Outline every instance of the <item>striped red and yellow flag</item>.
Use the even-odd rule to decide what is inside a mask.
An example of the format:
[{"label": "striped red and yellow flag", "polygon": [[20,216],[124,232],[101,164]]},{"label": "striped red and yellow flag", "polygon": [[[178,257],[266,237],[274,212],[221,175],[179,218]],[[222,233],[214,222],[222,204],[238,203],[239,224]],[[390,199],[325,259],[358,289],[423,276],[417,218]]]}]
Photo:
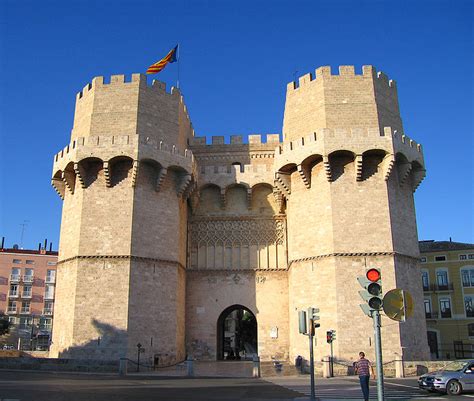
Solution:
[{"label": "striped red and yellow flag", "polygon": [[173,63],[177,61],[178,59],[177,55],[178,51],[178,45],[176,45],[166,56],[157,62],[153,64],[147,69],[146,74],[154,74],[159,72],[163,70],[168,63]]}]

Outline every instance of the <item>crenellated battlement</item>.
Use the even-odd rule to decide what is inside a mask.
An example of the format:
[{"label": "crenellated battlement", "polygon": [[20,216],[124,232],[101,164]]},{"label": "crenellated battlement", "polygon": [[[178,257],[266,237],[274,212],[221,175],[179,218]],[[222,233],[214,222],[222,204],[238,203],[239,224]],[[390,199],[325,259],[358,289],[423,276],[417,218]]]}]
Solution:
[{"label": "crenellated battlement", "polygon": [[173,86],[168,93],[166,86],[166,83],[156,80],[152,81],[151,85],[149,85],[145,74],[138,73],[134,73],[127,77],[125,74],[119,74],[110,76],[108,80],[105,80],[103,76],[94,77],[90,83],[86,84],[82,90],[76,94],[76,98],[77,100],[85,98],[92,90],[99,88],[107,88],[119,86],[150,88],[154,90],[176,96],[180,96],[179,90]]},{"label": "crenellated battlement", "polygon": [[280,134],[249,134],[248,137],[248,143],[244,143],[244,135],[230,135],[230,141],[226,141],[226,136],[211,136],[211,144],[207,144],[207,137],[195,137],[193,136],[190,140],[190,146],[196,147],[205,146],[217,146],[248,145],[275,145],[281,143],[280,138]]},{"label": "crenellated battlement", "polygon": [[167,167],[171,165],[179,166],[183,168],[187,171],[193,171],[194,156],[190,149],[179,149],[176,145],[164,143],[163,141],[157,141],[150,137],[140,138],[138,136],[122,135],[112,135],[108,136],[95,136],[78,138],[73,141],[54,156],[53,176],[59,171],[64,171],[67,165],[72,162],[76,163],[87,158],[95,158],[103,161],[107,161],[119,156],[131,158],[133,160],[146,159],[155,160],[163,166]]},{"label": "crenellated battlement", "polygon": [[356,79],[371,79],[379,83],[383,84],[388,88],[396,88],[396,82],[392,80],[382,71],[377,72],[375,67],[371,65],[362,66],[362,73],[355,73],[355,67],[351,65],[344,65],[339,67],[338,74],[334,74],[330,66],[322,66],[316,69],[314,74],[312,73],[308,73],[300,77],[297,82],[295,81],[288,83],[287,88],[288,91],[297,90],[306,86],[310,85],[314,82],[323,81],[326,79],[330,79],[334,80],[338,79],[345,80],[353,78]]},{"label": "crenellated battlement", "polygon": [[326,157],[335,152],[343,150],[353,153],[355,155],[362,155],[368,151],[373,150],[383,150],[389,155],[403,154],[409,162],[416,161],[420,166],[424,166],[424,159],[421,145],[416,142],[405,135],[394,130],[390,127],[384,127],[381,135],[378,127],[371,128],[335,129],[322,128],[317,130],[311,134],[285,143],[275,149],[275,167],[277,171],[281,166],[291,163],[299,164],[307,158],[313,155],[320,155]]}]

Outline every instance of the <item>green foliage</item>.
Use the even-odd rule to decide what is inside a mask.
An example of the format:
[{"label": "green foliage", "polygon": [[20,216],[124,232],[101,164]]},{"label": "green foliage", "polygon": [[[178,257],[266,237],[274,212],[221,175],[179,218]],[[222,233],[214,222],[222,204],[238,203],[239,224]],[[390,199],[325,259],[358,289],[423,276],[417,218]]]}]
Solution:
[{"label": "green foliage", "polygon": [[4,335],[9,333],[10,323],[7,316],[2,314],[0,314],[0,335]]}]

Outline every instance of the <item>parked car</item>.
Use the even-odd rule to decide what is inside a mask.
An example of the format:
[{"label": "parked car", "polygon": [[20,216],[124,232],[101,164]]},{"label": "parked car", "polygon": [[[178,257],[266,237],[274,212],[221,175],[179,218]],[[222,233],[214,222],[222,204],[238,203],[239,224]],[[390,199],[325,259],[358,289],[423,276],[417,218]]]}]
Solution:
[{"label": "parked car", "polygon": [[444,392],[450,395],[459,395],[462,391],[474,390],[474,359],[472,360],[460,360],[454,361],[448,364],[441,370],[434,372],[423,374],[418,380],[418,384],[421,389],[432,391]]}]

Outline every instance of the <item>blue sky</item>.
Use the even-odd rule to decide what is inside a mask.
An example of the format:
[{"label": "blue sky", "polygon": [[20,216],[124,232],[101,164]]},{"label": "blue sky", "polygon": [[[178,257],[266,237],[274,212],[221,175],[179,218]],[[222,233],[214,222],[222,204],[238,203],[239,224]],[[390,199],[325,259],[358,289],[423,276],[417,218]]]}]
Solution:
[{"label": "blue sky", "polygon": [[[355,65],[357,69],[371,63],[397,81],[405,134],[423,144],[428,175],[415,194],[419,238],[474,242],[473,153],[473,2],[469,1],[238,1],[41,1],[1,0],[0,5],[0,153],[0,236],[5,236],[7,247],[20,242],[23,221],[27,222],[22,247],[33,248],[46,237],[58,245],[62,203],[50,184],[53,155],[69,142],[76,93],[95,76],[142,72],[178,42],[181,46],[180,83],[195,129],[199,136],[281,132],[286,85],[296,74],[300,76],[322,65]],[[171,86],[177,79],[177,65],[170,65],[156,77]]]}]

